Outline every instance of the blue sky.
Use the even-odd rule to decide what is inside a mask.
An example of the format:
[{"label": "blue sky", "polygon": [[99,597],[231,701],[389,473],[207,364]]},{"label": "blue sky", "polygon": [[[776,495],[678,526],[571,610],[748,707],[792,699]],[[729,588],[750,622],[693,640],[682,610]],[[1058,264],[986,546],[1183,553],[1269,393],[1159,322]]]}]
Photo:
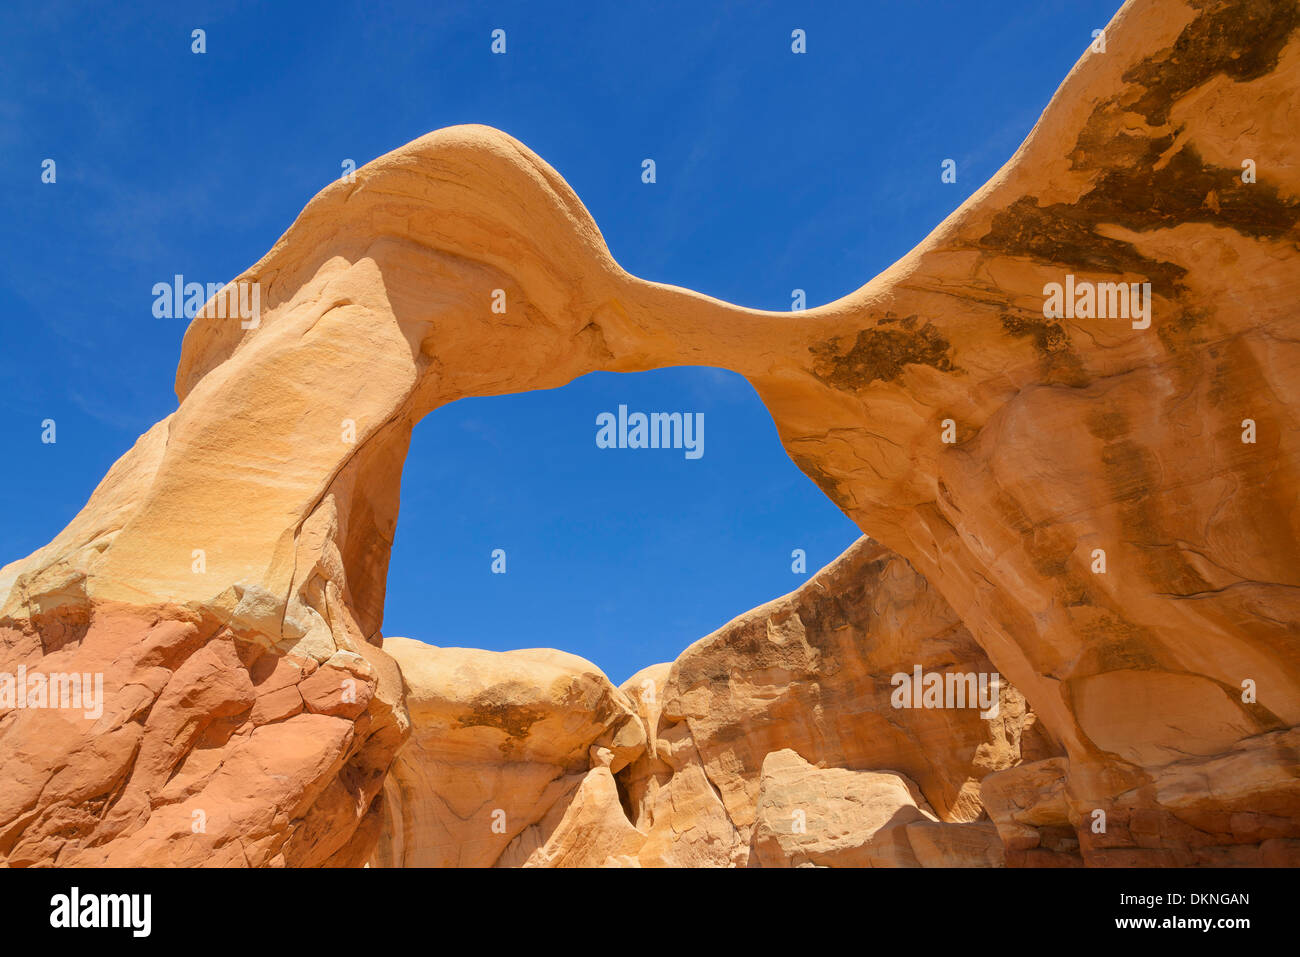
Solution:
[{"label": "blue sky", "polygon": [[[7,4],[0,13],[0,213],[4,346],[0,351],[0,439],[10,454],[0,478],[0,565],[44,545],[74,516],[110,465],[153,423],[176,408],[172,383],[185,321],[153,318],[151,286],[178,273],[199,281],[227,281],[258,259],[349,157],[359,165],[432,129],[467,121],[494,125],[522,140],[566,177],[595,217],[615,257],[632,273],[762,309],[789,309],[792,288],[806,289],[810,307],[845,295],[904,254],[1010,157],[1117,0],[788,3],[695,3],[281,3]],[[790,570],[792,548],[805,548],[810,572],[830,561],[860,533],[785,456],[767,412],[740,376],[692,367],[632,375],[594,374],[556,391],[462,401],[434,412],[416,431],[405,473],[384,630],[440,644],[489,648],[556,647],[588,657],[619,681],[805,580]],[[632,410],[704,412],[706,455],[692,462],[676,451],[598,450],[594,417],[622,403]],[[490,551],[506,548],[507,574],[490,574]],[[957,184],[940,183],[942,159],[957,160]],[[57,444],[40,443],[42,419],[57,420]],[[490,53],[492,29],[506,30],[507,54]],[[792,29],[806,30],[807,54],[790,52]],[[192,29],[206,29],[207,53],[191,53]],[[656,160],[657,183],[641,183],[641,161]],[[41,183],[43,159],[57,161],[57,183]]]}]

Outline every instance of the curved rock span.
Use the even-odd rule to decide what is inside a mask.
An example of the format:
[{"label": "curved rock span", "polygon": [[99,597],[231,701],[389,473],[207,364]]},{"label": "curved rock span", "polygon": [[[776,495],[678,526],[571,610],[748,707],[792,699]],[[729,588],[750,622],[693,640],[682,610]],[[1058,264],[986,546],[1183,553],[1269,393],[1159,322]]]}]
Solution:
[{"label": "curved rock span", "polygon": [[[611,862],[812,864],[954,860],[1100,864],[1295,863],[1300,846],[1299,429],[1300,169],[1291,156],[1300,119],[1300,6],[1267,0],[1132,0],[1107,27],[1105,53],[1086,52],[1008,165],[901,261],[845,299],[797,314],[754,311],[627,275],[611,257],[593,220],[558,174],[514,139],[484,127],[457,127],[423,136],[323,190],[264,258],[237,279],[260,288],[260,320],[197,317],[186,334],[175,384],[179,405],[114,465],[80,514],[48,546],[0,571],[0,672],[103,675],[103,712],[0,703],[0,857],[12,864],[358,864],[368,859],[565,864],[593,833]],[[457,398],[559,386],[591,370],[635,371],[680,364],[724,366],[746,376],[770,411],[789,455],[885,552],[875,559],[921,580],[961,633],[874,627],[859,577],[825,573],[826,598],[877,646],[847,649],[799,614],[758,610],[689,650],[672,667],[655,704],[609,687],[567,656],[518,653],[504,665],[443,649],[426,653],[485,695],[485,708],[410,677],[415,735],[402,677],[380,634],[386,570],[409,434],[420,417]],[[979,655],[1025,700],[1018,724],[966,727],[958,719],[880,711],[880,667],[941,670]],[[506,811],[509,848],[458,846],[395,826],[398,812],[434,826],[429,802],[478,804],[477,791],[412,785],[442,766],[474,765],[492,734],[520,749],[474,786],[490,792],[517,774],[537,796],[530,811]],[[555,714],[555,680],[573,687],[586,731]],[[505,667],[551,684],[498,696],[494,676]],[[775,657],[768,670],[724,677],[720,668]],[[527,723],[564,725],[563,736],[514,734]],[[798,834],[785,810],[810,803]],[[861,658],[831,679],[827,661]]]}]

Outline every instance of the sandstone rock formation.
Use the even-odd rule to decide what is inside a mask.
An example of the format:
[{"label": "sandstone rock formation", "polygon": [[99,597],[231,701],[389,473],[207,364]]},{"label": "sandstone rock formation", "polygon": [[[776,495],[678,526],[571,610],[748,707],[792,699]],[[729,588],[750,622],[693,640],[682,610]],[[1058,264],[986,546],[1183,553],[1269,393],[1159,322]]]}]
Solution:
[{"label": "sandstone rock formation", "polygon": [[[380,647],[384,583],[409,432],[424,414],[459,397],[555,387],[587,372],[703,363],[744,373],[769,409],[788,453],[866,533],[905,559],[943,597],[993,666],[1020,692],[1060,752],[983,778],[984,806],[1023,863],[1078,856],[1087,864],[1295,863],[1300,853],[1300,783],[1294,730],[1300,721],[1300,506],[1300,342],[1294,304],[1300,291],[1300,169],[1291,156],[1300,113],[1300,7],[1292,0],[1129,0],[1106,29],[1105,52],[1085,52],[1021,147],[997,175],[897,264],[842,300],[797,314],[757,312],[630,276],[613,261],[593,220],[558,174],[511,137],[482,127],[454,127],[418,139],[321,191],[266,256],[237,279],[261,285],[261,321],[198,317],[187,331],[175,383],[180,406],[117,461],[80,514],[45,548],[0,570],[0,668],[103,674],[104,714],[0,707],[0,859],[26,863],[358,863],[372,850],[383,814],[382,779],[409,729],[396,670]],[[1151,283],[1150,326],[1115,318],[1045,318],[1045,288],[1075,283]],[[716,730],[692,730],[693,695],[714,693],[690,683],[661,709],[668,745],[655,759],[718,766]],[[763,769],[757,750],[730,773],[720,818],[695,786],[664,798],[721,842]],[[962,772],[912,769],[938,817],[971,807]],[[530,837],[544,860],[563,856],[563,821]],[[601,821],[603,775],[583,784],[580,805]],[[494,290],[505,291],[507,315],[491,312]]]},{"label": "sandstone rock formation", "polygon": [[[437,648],[407,639],[389,637],[384,646],[401,666],[414,733],[396,760],[386,782],[387,820],[373,862],[378,866],[489,866],[507,857],[519,865],[530,858],[571,863],[575,852],[592,854],[607,846],[595,838],[609,819],[609,853],[584,863],[597,864],[626,852],[623,839],[634,830],[621,809],[612,775],[644,750],[644,728],[631,702],[593,665],[576,656],[549,650],[501,653],[459,648]],[[567,807],[589,832],[587,844],[575,850],[564,842],[577,823],[561,820]]]},{"label": "sandstone rock formation", "polygon": [[8,865],[359,866],[377,838],[380,808],[375,802],[393,755],[407,731],[400,676],[392,661],[367,644],[335,651],[322,660],[268,649],[263,638],[190,608],[162,605],[149,609],[108,602],[90,607],[71,605],[0,626],[0,650],[8,673],[25,667],[43,675],[103,675],[102,714],[84,708],[7,707],[0,722],[0,761],[6,786],[0,789],[0,855]]},{"label": "sandstone rock formation", "polygon": [[[921,866],[907,834],[921,833],[920,855],[932,864],[1001,864],[1002,845],[979,800],[982,777],[1054,751],[1018,692],[1004,684],[999,691],[997,716],[981,717],[978,708],[894,709],[892,675],[921,666],[926,672],[991,673],[993,667],[947,604],[905,561],[865,537],[795,592],[747,613],[687,649],[674,663],[642,670],[617,690],[591,663],[550,650],[500,653],[442,648],[390,637],[384,645],[403,671],[413,733],[388,776],[385,817],[374,865],[619,866],[769,866],[786,862],[845,865],[866,861]],[[935,825],[880,837],[893,850],[880,850],[871,839],[888,822]],[[852,823],[851,808],[861,804],[889,810],[884,819]],[[890,781],[881,795],[851,787],[836,795],[836,782]],[[795,801],[807,820],[799,837],[788,830]],[[894,819],[905,802],[914,814]]]},{"label": "sandstone rock formation", "polygon": [[754,836],[754,855],[759,866],[904,867],[937,866],[1002,866],[1004,848],[991,824],[948,824],[939,822],[909,778],[894,773],[814,768],[789,749],[770,753],[763,763]]},{"label": "sandstone rock formation", "polygon": [[899,709],[892,706],[892,676],[921,667],[924,672],[991,674],[995,669],[946,602],[903,559],[868,539],[862,539],[796,591],[745,614],[688,648],[670,667],[660,666],[634,675],[622,688],[635,699],[648,732],[647,752],[622,774],[636,823],[649,837],[640,859],[643,865],[743,865],[749,861],[765,771],[773,753],[790,752],[798,761],[846,771],[880,771],[916,782],[922,797],[916,802],[947,823],[973,822],[983,817],[979,783],[984,776],[1058,751],[1014,688],[1003,682],[996,717],[982,718],[977,708]]}]

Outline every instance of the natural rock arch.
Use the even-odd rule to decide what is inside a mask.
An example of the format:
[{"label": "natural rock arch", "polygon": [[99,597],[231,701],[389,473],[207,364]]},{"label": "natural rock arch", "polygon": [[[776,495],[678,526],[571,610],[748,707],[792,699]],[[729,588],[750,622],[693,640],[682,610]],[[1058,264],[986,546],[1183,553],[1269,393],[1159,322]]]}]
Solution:
[{"label": "natural rock arch", "polygon": [[[894,266],[842,300],[797,314],[754,311],[627,275],[612,259],[587,211],[557,173],[510,136],[482,127],[454,127],[419,138],[321,191],[269,253],[235,282],[261,284],[261,323],[197,318],[186,334],[175,386],[180,404],[113,467],[83,510],[49,546],[0,572],[1,665],[100,669],[122,693],[99,724],[44,710],[8,714],[2,771],[18,783],[0,807],[0,855],[13,861],[135,861],[187,832],[194,800],[247,801],[247,814],[192,854],[237,863],[354,863],[364,858],[383,771],[406,730],[398,674],[376,646],[402,460],[416,420],[454,398],[554,387],[592,370],[633,371],[678,364],[723,366],[747,376],[769,409],[788,453],[863,530],[902,555],[939,590],[1067,751],[1071,815],[1093,860],[1140,843],[1126,823],[1140,809],[1144,834],[1208,833],[1205,844],[1249,844],[1296,836],[1295,726],[1300,719],[1300,512],[1296,504],[1300,170],[1291,161],[1300,74],[1300,13],[1295,3],[1131,1],[1108,27],[1106,53],[1085,53],[1014,158],[983,188]],[[1088,282],[1151,282],[1155,305],[1150,329],[1113,319],[1044,319],[1043,288],[1069,274]],[[255,797],[199,763],[196,750],[242,754],[245,775],[292,752],[301,763],[280,795]],[[313,752],[247,715],[292,684],[306,705],[292,720],[334,743]],[[1091,835],[1083,816],[1095,806],[1115,810],[1109,834]],[[348,675],[367,689],[361,703],[325,700]],[[1184,782],[1197,776],[1232,782],[1212,798]],[[1246,834],[1227,822],[1235,809],[1259,815]],[[1091,571],[1095,548],[1107,552],[1106,574]],[[1255,161],[1258,181],[1242,182],[1242,159]],[[495,289],[505,290],[506,314],[489,309]],[[1242,442],[1242,420],[1255,422],[1257,441]],[[1242,700],[1244,680],[1257,684],[1257,701]],[[950,418],[957,442],[940,441]]]}]

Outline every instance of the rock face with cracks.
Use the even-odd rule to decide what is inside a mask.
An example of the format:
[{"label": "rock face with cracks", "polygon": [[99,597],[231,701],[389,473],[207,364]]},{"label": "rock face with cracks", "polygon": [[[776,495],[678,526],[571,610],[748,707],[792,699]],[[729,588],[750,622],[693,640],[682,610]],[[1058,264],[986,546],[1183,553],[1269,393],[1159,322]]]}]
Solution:
[{"label": "rock face with cracks", "polygon": [[[979,800],[981,778],[1057,751],[1015,689],[1003,683],[986,717],[977,708],[894,709],[892,676],[920,666],[926,673],[991,673],[992,665],[943,599],[900,557],[864,538],[795,592],[745,614],[688,648],[674,663],[645,669],[616,689],[590,662],[549,650],[499,653],[431,646],[393,637],[385,643],[403,673],[413,733],[391,772],[376,866],[780,866],[805,863],[845,866],[867,860],[919,867],[918,853],[932,864],[1000,866],[1003,847]],[[894,823],[926,822],[924,850],[914,852],[905,832],[883,836],[893,850],[874,856],[874,835],[906,805],[911,811]],[[795,810],[804,815],[797,848],[785,840]],[[838,784],[852,784],[836,812],[824,806]],[[877,821],[854,821],[865,807],[885,816]]]},{"label": "rock face with cracks", "polygon": [[[1300,509],[1295,492],[1300,461],[1300,169],[1291,156],[1300,119],[1300,7],[1292,0],[1130,0],[1105,29],[1105,52],[1085,52],[1015,156],[911,253],[848,297],[799,314],[757,312],[630,276],[615,263],[583,205],[554,170],[506,134],[459,126],[422,137],[321,191],[266,256],[237,279],[261,284],[260,321],[197,317],[187,332],[175,383],[179,405],[116,463],[74,520],[45,548],[0,570],[0,671],[103,675],[103,711],[21,706],[0,696],[0,858],[11,864],[136,863],[357,864],[372,853],[384,815],[384,778],[409,730],[401,680],[380,634],[386,571],[409,432],[423,415],[457,398],[559,386],[591,370],[633,371],[680,364],[724,366],[749,378],[792,458],[863,530],[902,558],[945,600],[984,655],[1022,696],[1058,752],[980,776],[978,789],[1012,861],[1105,864],[1295,863],[1300,845],[1300,794],[1295,729],[1300,720]],[[1082,307],[1046,317],[1046,287],[1150,282],[1149,326]],[[761,793],[764,761],[741,751],[718,818],[697,787],[684,796],[725,844],[741,794]],[[936,817],[973,805],[952,771],[893,769],[920,787]],[[689,724],[706,682],[663,702],[658,720],[686,726],[707,776],[710,737]],[[607,826],[607,781],[590,765],[576,793],[593,827]],[[562,820],[519,842],[526,860],[564,860]],[[495,290],[505,291],[506,315],[491,311]],[[613,831],[610,857],[627,856]]]},{"label": "rock face with cracks", "polygon": [[754,856],[759,866],[904,867],[937,866],[1002,866],[1002,846],[991,824],[947,824],[939,822],[911,781],[897,773],[814,768],[789,749],[770,753],[764,761],[754,836]]},{"label": "rock face with cracks", "polygon": [[[386,817],[374,862],[376,866],[490,866],[503,861],[574,863],[569,832],[588,835],[580,863],[596,864],[622,853],[623,840],[635,831],[622,812],[612,775],[644,750],[645,732],[634,706],[596,667],[578,657],[550,649],[501,653],[459,648],[437,648],[404,638],[389,638],[385,647],[401,666],[414,733],[392,767],[386,783]],[[599,838],[606,819],[612,823],[608,848]],[[556,830],[567,807],[575,819]]]},{"label": "rock face with cracks", "polygon": [[[646,752],[622,774],[634,820],[649,838],[639,857],[643,866],[771,864],[759,850],[762,812],[768,763],[778,751],[856,781],[855,772],[878,771],[908,780],[931,819],[959,825],[984,819],[979,783],[988,774],[1058,752],[1017,690],[1002,681],[985,718],[973,700],[958,708],[895,708],[893,676],[921,671],[943,675],[991,674],[995,669],[948,604],[903,558],[864,538],[798,590],[741,616],[685,650],[674,663],[635,674],[622,688],[635,699],[648,731]],[[808,834],[815,839],[825,821],[815,816],[804,806]]]}]

